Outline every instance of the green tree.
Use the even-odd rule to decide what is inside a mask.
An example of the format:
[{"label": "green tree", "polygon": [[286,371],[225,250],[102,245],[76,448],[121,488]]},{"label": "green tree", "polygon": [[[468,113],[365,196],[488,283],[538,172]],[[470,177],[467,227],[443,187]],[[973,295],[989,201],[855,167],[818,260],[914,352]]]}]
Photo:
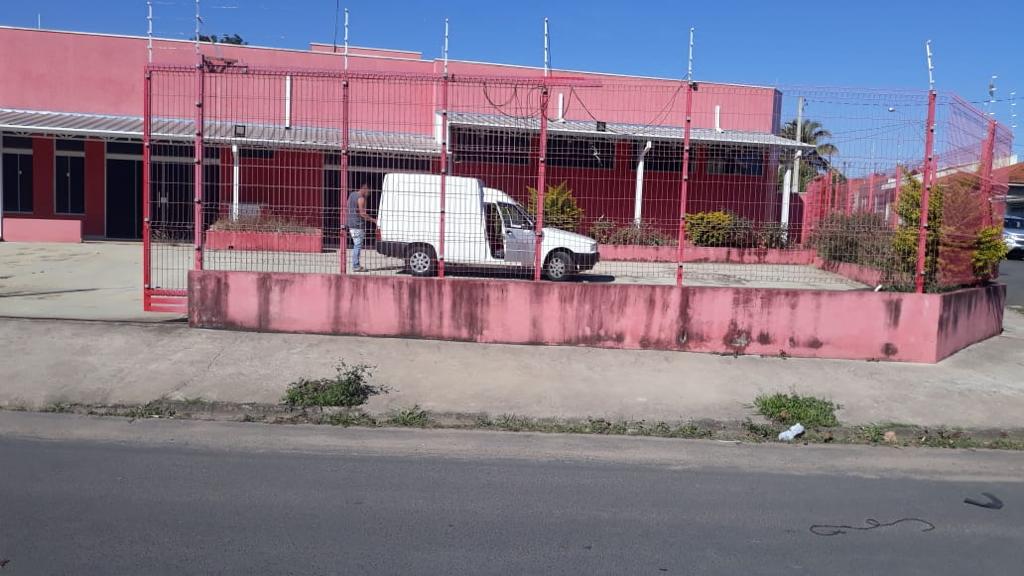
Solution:
[{"label": "green tree", "polygon": [[[544,225],[555,228],[575,232],[578,228],[584,213],[578,206],[569,185],[564,181],[556,186],[548,185],[544,200]],[[537,199],[537,190],[533,187],[527,187],[529,197],[528,210],[531,215],[536,215]]]},{"label": "green tree", "polygon": [[[815,149],[803,154],[800,170],[800,190],[806,189],[806,185],[820,173],[827,171],[830,166],[829,158],[839,153],[838,148],[830,142],[833,134],[824,127],[822,123],[814,120],[803,120],[800,132],[800,142],[815,146]],[[797,131],[796,127],[797,121],[794,119],[784,124],[780,132],[780,136],[792,140],[796,139]],[[787,149],[780,156],[780,185],[786,167],[792,164],[795,150]]]}]

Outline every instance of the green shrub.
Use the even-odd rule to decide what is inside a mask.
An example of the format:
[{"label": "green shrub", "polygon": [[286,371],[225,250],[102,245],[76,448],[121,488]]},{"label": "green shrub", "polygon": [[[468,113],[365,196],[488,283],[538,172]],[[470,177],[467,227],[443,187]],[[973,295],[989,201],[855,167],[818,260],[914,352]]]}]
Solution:
[{"label": "green shrub", "polygon": [[994,276],[1000,262],[1006,257],[1008,250],[1002,236],[1002,228],[998,226],[989,226],[982,229],[976,238],[974,251],[972,255],[972,261],[975,277],[984,281],[990,280]]},{"label": "green shrub", "polygon": [[[577,230],[584,213],[578,206],[570,188],[564,181],[556,186],[548,185],[544,199],[544,226],[575,232]],[[537,190],[533,187],[528,187],[529,197],[528,210],[531,215],[537,215]]]},{"label": "green shrub", "polygon": [[590,236],[601,244],[616,245],[670,246],[677,245],[676,239],[645,222],[641,222],[639,226],[632,223],[619,226],[610,219],[602,216],[593,223],[589,231]]},{"label": "green shrub", "polygon": [[732,245],[735,240],[735,232],[736,218],[730,213],[723,211],[715,211],[713,212],[700,212],[686,215],[687,239],[697,246],[708,246],[715,247]]},{"label": "green shrub", "polygon": [[839,213],[830,214],[819,222],[810,237],[810,242],[822,259],[831,262],[846,262],[867,266],[887,268],[893,252],[892,230],[886,221],[884,215],[876,213],[859,212],[848,215]]},{"label": "green shrub", "polygon": [[775,394],[756,396],[754,403],[759,413],[773,422],[787,426],[797,423],[802,423],[806,428],[817,427],[833,427],[839,424],[835,411],[841,407],[830,401],[810,396],[801,396],[797,394]]},{"label": "green shrub", "polygon": [[387,392],[384,387],[369,384],[372,374],[372,367],[364,364],[357,364],[351,367],[342,361],[336,368],[336,375],[331,378],[309,379],[303,378],[289,385],[284,397],[283,402],[291,407],[338,406],[352,407],[364,404],[370,396]]}]

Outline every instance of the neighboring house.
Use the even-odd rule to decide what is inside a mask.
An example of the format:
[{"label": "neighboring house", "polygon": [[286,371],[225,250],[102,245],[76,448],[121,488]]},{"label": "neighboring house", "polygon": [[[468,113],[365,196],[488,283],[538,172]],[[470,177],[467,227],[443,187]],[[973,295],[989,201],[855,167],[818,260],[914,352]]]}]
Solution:
[{"label": "neighboring house", "polygon": [[1006,214],[1014,216],[1024,217],[1024,163],[1018,163],[1010,167],[1008,181],[1008,189],[1006,203]]}]

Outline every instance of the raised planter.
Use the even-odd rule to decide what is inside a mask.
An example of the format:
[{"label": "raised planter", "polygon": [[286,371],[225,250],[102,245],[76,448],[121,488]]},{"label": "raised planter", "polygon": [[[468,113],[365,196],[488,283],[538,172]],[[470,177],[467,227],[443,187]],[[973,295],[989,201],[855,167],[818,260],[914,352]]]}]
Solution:
[{"label": "raised planter", "polygon": [[494,280],[418,278],[399,276],[270,273],[194,270],[189,273],[189,322],[194,327],[267,331],[423,338],[491,343],[569,345],[615,348],[923,362],[936,362],[962,348],[1001,333],[1005,286],[993,285],[940,294],[721,287],[682,287],[657,285],[520,282]]},{"label": "raised planter", "polygon": [[[814,250],[802,249],[732,248],[722,247],[705,247],[686,244],[684,251],[684,262],[732,263],[743,264],[781,264],[808,265],[813,263],[816,257]],[[602,261],[673,262],[677,262],[677,246],[667,246],[615,245],[602,244],[599,249]]]},{"label": "raised planter", "polygon": [[205,238],[205,248],[213,250],[271,251],[290,252],[318,253],[322,251],[322,234],[320,229],[311,228],[309,232],[304,233],[292,232],[270,232],[235,230],[207,230]]}]

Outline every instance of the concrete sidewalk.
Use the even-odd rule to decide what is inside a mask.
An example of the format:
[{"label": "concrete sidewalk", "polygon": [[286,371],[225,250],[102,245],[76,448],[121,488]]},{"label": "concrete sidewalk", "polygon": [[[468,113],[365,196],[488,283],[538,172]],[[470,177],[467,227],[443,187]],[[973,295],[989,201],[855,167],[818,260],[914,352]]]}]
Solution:
[{"label": "concrete sidewalk", "polygon": [[752,415],[751,400],[761,392],[795,392],[829,398],[843,405],[838,417],[846,424],[892,421],[910,424],[993,428],[1024,426],[1024,315],[1007,310],[1004,334],[959,353],[937,365],[720,356],[690,353],[499,345],[413,340],[195,330],[181,324],[147,324],[16,319],[0,319],[0,406],[40,408],[55,402],[102,403],[141,403],[159,398],[278,403],[288,383],[300,377],[328,376],[339,359],[376,365],[375,382],[391,387],[392,393],[370,400],[369,411],[380,412],[416,404],[430,411],[519,415],[533,417],[598,417],[673,420],[701,419],[738,420]]}]

